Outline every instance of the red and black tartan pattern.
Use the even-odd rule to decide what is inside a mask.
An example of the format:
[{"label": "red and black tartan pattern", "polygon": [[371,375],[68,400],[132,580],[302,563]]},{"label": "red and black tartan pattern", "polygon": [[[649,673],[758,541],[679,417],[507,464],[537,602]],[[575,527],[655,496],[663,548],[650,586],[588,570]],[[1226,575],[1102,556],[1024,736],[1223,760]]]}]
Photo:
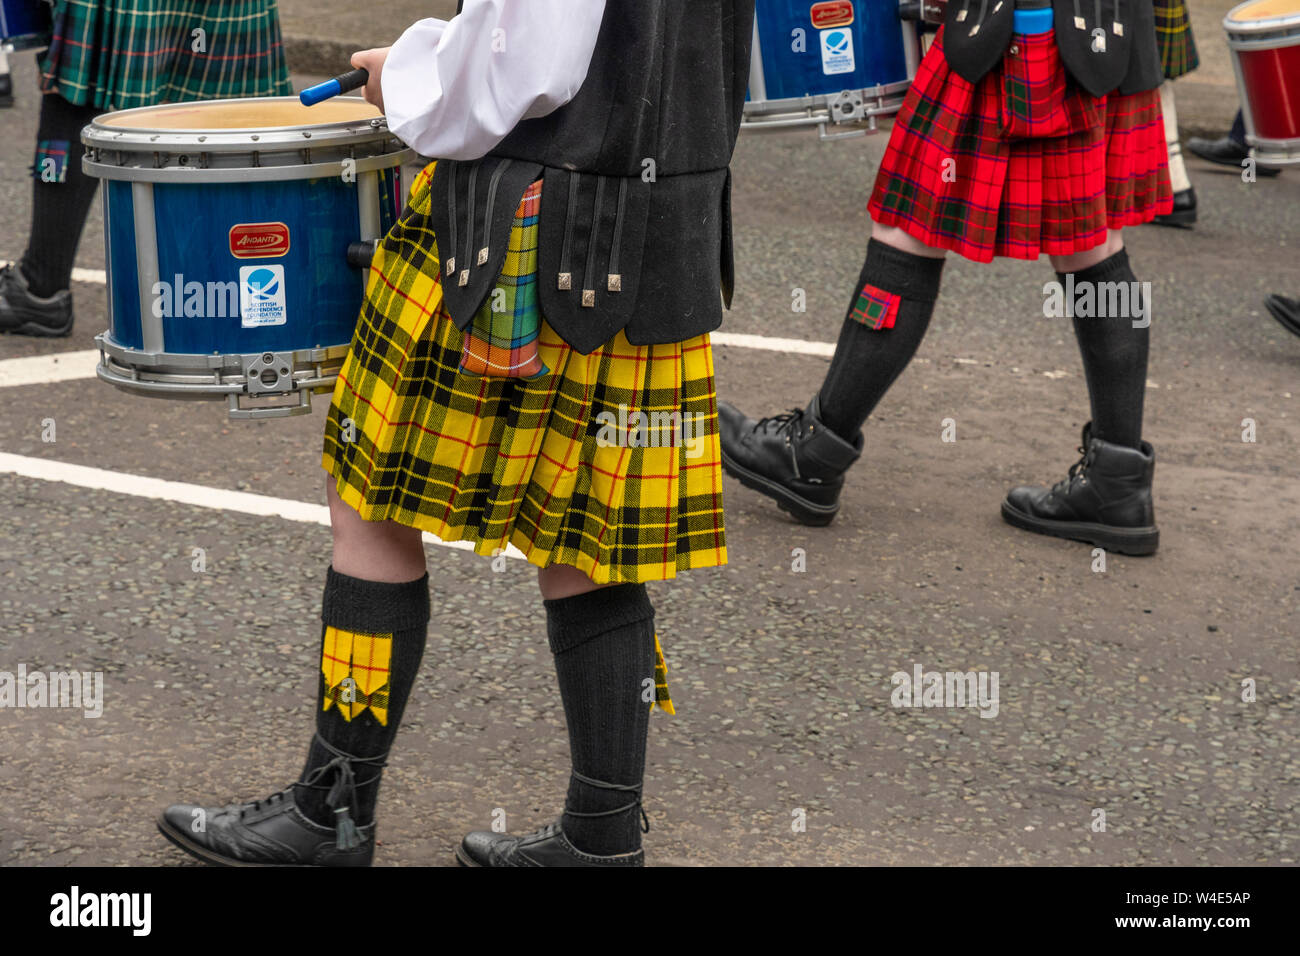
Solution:
[{"label": "red and black tartan pattern", "polygon": [[[1092,248],[1105,241],[1106,231],[1145,222],[1173,208],[1158,91],[1095,98],[1071,84],[1058,60],[1022,53],[1028,63],[1055,63],[1065,82],[1065,92],[1051,126],[1064,128],[1064,135],[1011,138],[1004,125],[1004,69],[998,66],[973,86],[949,69],[942,53],[942,30],[922,62],[893,129],[868,207],[873,221],[898,228],[931,247],[949,250],[976,261],[989,262],[996,256],[1035,260],[1041,254],[1066,255]],[[1033,50],[1036,44],[1056,42],[1051,32],[1029,37],[1017,34],[1013,44]]]},{"label": "red and black tartan pattern", "polygon": [[1013,53],[1005,57],[1003,64],[1002,135],[1007,139],[1061,136],[1070,130],[1071,117],[1065,106],[1066,90],[1066,73],[1061,65],[1058,47],[1049,35],[1017,37]]}]

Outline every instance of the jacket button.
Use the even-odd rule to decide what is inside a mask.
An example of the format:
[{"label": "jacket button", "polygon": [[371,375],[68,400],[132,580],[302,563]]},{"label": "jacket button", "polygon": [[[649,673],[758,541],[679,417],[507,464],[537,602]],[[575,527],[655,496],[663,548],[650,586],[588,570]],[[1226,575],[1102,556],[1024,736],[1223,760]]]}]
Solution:
[{"label": "jacket button", "polygon": [[1013,44],[1008,48],[1008,53],[1013,56],[1018,54],[1018,46]]}]

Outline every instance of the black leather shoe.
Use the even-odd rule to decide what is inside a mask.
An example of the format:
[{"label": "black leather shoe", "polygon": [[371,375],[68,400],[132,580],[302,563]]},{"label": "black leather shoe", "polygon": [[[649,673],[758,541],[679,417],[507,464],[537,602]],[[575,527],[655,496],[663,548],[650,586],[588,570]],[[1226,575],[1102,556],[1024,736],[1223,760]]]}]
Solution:
[{"label": "black leather shoe", "polygon": [[45,337],[62,337],[70,334],[73,327],[72,297],[70,290],[63,290],[48,298],[40,298],[31,293],[25,276],[16,264],[0,269],[0,332]]},{"label": "black leather shoe", "polygon": [[864,440],[860,431],[854,443],[846,442],[822,422],[819,409],[819,396],[815,396],[806,409],[754,421],[725,401],[719,405],[721,451],[724,470],[747,487],[772,497],[781,508],[805,525],[828,526],[839,509],[839,497],[847,470],[860,456]]},{"label": "black leather shoe", "polygon": [[468,867],[644,867],[644,851],[639,849],[633,853],[603,856],[584,853],[569,843],[558,821],[527,835],[519,837],[484,831],[470,832],[455,853],[458,864]]},{"label": "black leather shoe", "polygon": [[11,75],[8,73],[0,73],[0,108],[11,108],[14,104],[13,92]]},{"label": "black leather shoe", "polygon": [[1191,227],[1197,220],[1197,202],[1194,188],[1190,188],[1175,193],[1173,199],[1173,206],[1170,213],[1157,216],[1151,221],[1156,225],[1176,227]]},{"label": "black leather shoe", "polygon": [[1158,549],[1159,533],[1154,521],[1152,494],[1154,456],[1151,444],[1143,442],[1140,450],[1117,445],[1090,436],[1091,423],[1084,426],[1080,461],[1071,467],[1067,478],[1050,487],[1022,486],[1011,489],[1001,507],[1005,521],[1024,530],[1090,543],[1110,551],[1132,555],[1151,555]]},{"label": "black leather shoe", "polygon": [[320,866],[339,867],[370,866],[375,844],[375,823],[355,828],[357,845],[341,847],[337,830],[319,825],[305,817],[295,803],[293,791],[289,788],[262,800],[247,804],[203,808],[185,804],[169,806],[158,818],[157,825],[163,836],[189,854],[207,863],[225,866]]},{"label": "black leather shoe", "polygon": [[1285,328],[1293,334],[1300,336],[1300,299],[1291,299],[1275,294],[1269,294],[1265,300],[1265,305],[1272,316]]},{"label": "black leather shoe", "polygon": [[[1243,143],[1239,143],[1226,135],[1216,140],[1211,140],[1200,137],[1191,137],[1186,144],[1187,150],[1197,156],[1210,162],[1241,169],[1241,162],[1250,156],[1250,148]],[[1277,176],[1280,170],[1256,164],[1256,175],[1264,177]]]}]

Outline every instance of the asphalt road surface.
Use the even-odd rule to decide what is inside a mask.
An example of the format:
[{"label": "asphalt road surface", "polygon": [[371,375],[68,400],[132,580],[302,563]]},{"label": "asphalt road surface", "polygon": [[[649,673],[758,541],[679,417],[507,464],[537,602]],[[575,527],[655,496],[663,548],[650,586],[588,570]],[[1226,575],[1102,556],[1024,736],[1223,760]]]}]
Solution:
[{"label": "asphalt road surface", "polygon": [[[725,488],[730,565],[652,587],[678,715],[653,717],[646,795],[653,830],[645,839],[651,864],[1275,864],[1296,862],[1300,496],[1300,343],[1265,315],[1260,298],[1270,290],[1300,294],[1300,173],[1246,185],[1233,173],[1192,164],[1203,217],[1194,230],[1133,229],[1126,238],[1138,277],[1152,282],[1154,310],[1146,437],[1155,445],[1160,554],[1144,559],[1109,556],[1103,573],[1086,546],[1024,534],[1002,523],[997,505],[1010,484],[1063,476],[1089,412],[1069,321],[1043,317],[1047,263],[950,261],[929,338],[867,428],[867,446],[831,528],[805,529],[729,478]],[[0,864],[189,865],[153,828],[157,810],[174,801],[259,798],[293,780],[310,736],[328,527],[249,514],[230,491],[323,505],[321,415],[263,424],[229,423],[221,406],[136,399],[88,378],[5,385],[7,360],[87,350],[106,323],[103,284],[77,281],[75,334],[54,343],[0,336],[0,669],[103,671],[103,716],[62,709],[0,709]],[[531,567],[428,546],[435,609],[425,661],[381,794],[378,864],[449,864],[458,839],[503,808],[512,830],[532,829],[560,810],[568,751]],[[743,138],[735,163],[739,288],[725,333],[833,342],[861,262],[868,226],[864,205],[885,137],[822,145],[812,133]],[[716,349],[720,396],[767,415],[807,401],[828,365],[822,354],[723,344]],[[36,104],[29,84],[20,83],[18,108],[0,115],[0,259],[17,257],[25,243]],[[999,710],[894,708],[891,674],[923,670],[998,672]],[[59,462],[115,473],[122,490],[100,490],[48,477]],[[93,214],[80,249],[79,267],[103,270],[102,222]],[[198,505],[162,500],[139,477],[199,485]],[[807,312],[791,311],[796,289],[806,292]],[[942,441],[944,419],[955,421],[957,441]]]}]

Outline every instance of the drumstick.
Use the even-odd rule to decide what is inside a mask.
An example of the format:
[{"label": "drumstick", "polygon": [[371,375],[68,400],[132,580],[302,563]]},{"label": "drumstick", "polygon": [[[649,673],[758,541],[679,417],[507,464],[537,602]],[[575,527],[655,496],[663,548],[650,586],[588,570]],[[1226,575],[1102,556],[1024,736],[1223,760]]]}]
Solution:
[{"label": "drumstick", "polygon": [[313,106],[335,96],[363,87],[368,83],[370,75],[367,69],[362,68],[353,70],[305,90],[300,95],[300,100],[304,106]]}]

